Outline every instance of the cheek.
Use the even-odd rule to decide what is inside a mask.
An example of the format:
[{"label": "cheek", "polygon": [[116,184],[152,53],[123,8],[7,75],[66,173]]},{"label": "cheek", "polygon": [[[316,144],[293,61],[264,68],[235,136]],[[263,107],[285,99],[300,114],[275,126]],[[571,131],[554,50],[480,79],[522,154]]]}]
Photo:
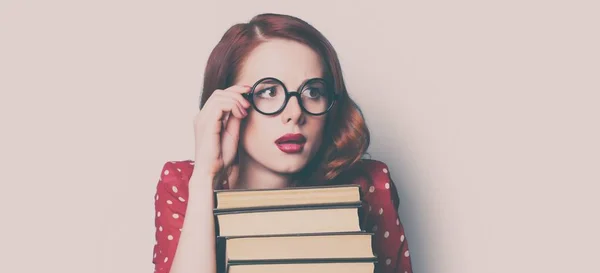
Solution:
[{"label": "cheek", "polygon": [[243,141],[243,145],[246,147],[250,147],[247,145],[259,146],[264,143],[268,143],[274,136],[274,130],[275,126],[269,126],[271,121],[262,116],[251,113],[244,121],[240,135]]},{"label": "cheek", "polygon": [[323,134],[324,134],[325,128],[326,123],[324,118],[314,118],[313,120],[309,120],[307,126],[308,131],[307,133],[311,134],[311,137],[318,141],[314,144],[318,144],[317,145],[321,143]]}]

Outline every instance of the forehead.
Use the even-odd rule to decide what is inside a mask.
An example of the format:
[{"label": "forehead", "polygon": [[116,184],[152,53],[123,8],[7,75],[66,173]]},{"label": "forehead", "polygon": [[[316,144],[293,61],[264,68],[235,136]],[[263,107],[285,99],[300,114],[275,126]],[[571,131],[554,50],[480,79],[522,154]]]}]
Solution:
[{"label": "forehead", "polygon": [[301,85],[305,80],[316,77],[322,77],[323,73],[322,64],[319,55],[306,45],[294,41],[279,39],[271,39],[257,46],[247,57],[241,69],[237,84],[252,85],[257,81],[266,77],[274,77],[280,80],[287,86],[292,89]]}]

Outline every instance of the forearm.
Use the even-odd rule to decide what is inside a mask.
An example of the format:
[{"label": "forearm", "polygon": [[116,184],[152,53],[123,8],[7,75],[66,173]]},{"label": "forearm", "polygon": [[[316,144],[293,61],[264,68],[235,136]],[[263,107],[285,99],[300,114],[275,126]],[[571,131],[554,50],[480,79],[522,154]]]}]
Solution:
[{"label": "forearm", "polygon": [[215,236],[213,210],[213,201],[212,180],[210,177],[198,175],[190,177],[190,186],[186,216],[183,224],[179,241],[170,273],[212,273],[216,272]]}]

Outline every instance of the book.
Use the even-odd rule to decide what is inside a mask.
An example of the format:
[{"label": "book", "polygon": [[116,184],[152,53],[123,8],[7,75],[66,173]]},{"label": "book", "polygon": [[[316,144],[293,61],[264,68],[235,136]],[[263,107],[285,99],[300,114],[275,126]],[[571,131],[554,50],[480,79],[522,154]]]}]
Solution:
[{"label": "book", "polygon": [[358,185],[337,185],[331,186],[301,187],[280,189],[226,190],[215,190],[215,207],[214,212],[218,229],[218,236],[272,235],[287,234],[319,233],[360,231],[359,210],[362,204],[360,196],[360,189]]},{"label": "book", "polygon": [[262,235],[256,236],[241,236],[219,237],[216,239],[223,245],[225,261],[233,264],[251,261],[286,260],[344,259],[359,259],[370,260],[375,258],[373,254],[372,243],[372,238],[373,234],[362,231],[357,232],[318,233],[308,234],[295,234],[266,236]]},{"label": "book", "polygon": [[361,204],[357,204],[330,206],[315,206],[261,209],[257,210],[223,211],[216,211],[215,215],[218,228],[218,236],[225,236],[268,235],[314,233],[360,231],[360,224],[358,215]]},{"label": "book", "polygon": [[241,189],[215,190],[215,209],[219,211],[256,208],[287,207],[317,205],[352,204],[360,202],[360,185],[335,185],[333,186],[297,187],[293,188],[273,189],[257,189],[251,190]]},{"label": "book", "polygon": [[372,233],[361,230],[359,212],[362,205],[360,187],[356,185],[338,185],[295,188],[250,190],[216,190],[214,214],[217,229],[218,271],[231,273],[278,272],[373,272],[377,260],[373,253],[372,244]]},{"label": "book", "polygon": [[330,273],[334,272],[355,273],[374,273],[375,263],[369,260],[340,260],[332,259],[330,260],[298,261],[282,261],[259,263],[240,263],[228,265],[227,270],[228,273],[301,273]]}]

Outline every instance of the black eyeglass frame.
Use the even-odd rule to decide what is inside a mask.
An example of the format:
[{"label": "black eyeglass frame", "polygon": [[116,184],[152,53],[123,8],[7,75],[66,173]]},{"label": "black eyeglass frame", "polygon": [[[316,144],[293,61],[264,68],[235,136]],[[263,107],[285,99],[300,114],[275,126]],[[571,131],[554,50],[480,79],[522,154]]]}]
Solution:
[{"label": "black eyeglass frame", "polygon": [[[339,97],[339,95],[332,89],[330,89],[332,85],[331,86],[329,82],[322,78],[311,78],[305,81],[298,89],[301,92],[295,91],[289,91],[284,83],[278,79],[273,77],[267,77],[260,79],[252,86],[251,91],[247,93],[242,93],[243,97],[247,99],[255,110],[260,113],[264,115],[276,115],[280,113],[284,110],[288,103],[291,97],[296,97],[302,111],[306,113],[314,116],[318,116],[323,115],[327,113],[332,109]],[[254,94],[255,90],[258,85],[266,80],[270,80],[274,81],[282,86],[284,90],[285,94],[285,98],[284,102],[280,108],[274,112],[264,112],[258,109],[254,101]],[[323,82],[331,97],[331,101],[327,108],[323,112],[319,113],[314,113],[310,112],[304,107],[303,102],[301,98],[301,93],[304,88],[315,81]]]}]

